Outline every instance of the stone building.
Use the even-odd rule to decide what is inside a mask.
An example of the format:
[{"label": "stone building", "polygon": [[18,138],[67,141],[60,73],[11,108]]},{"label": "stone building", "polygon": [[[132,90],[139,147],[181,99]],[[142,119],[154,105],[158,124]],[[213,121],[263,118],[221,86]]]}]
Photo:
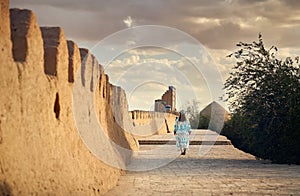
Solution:
[{"label": "stone building", "polygon": [[160,100],[162,99],[157,99],[156,101],[155,99],[155,104],[154,111],[157,112],[165,112],[166,109],[165,108],[167,104],[166,101]]},{"label": "stone building", "polygon": [[222,129],[223,123],[228,121],[230,118],[230,113],[226,111],[227,110],[218,103],[214,101],[208,105],[200,112],[200,116],[199,121],[198,128],[203,129],[210,129],[215,131],[219,131]]},{"label": "stone building", "polygon": [[169,111],[170,112],[176,112],[176,88],[173,86],[169,86],[169,89],[162,95],[161,99],[159,99],[155,100],[155,111],[158,112],[165,112],[166,110],[166,108],[170,108]]},{"label": "stone building", "polygon": [[176,88],[172,86],[169,86],[169,89],[163,94],[162,99],[164,101],[166,101],[167,105],[170,105],[171,111],[171,112],[175,112],[176,110]]}]

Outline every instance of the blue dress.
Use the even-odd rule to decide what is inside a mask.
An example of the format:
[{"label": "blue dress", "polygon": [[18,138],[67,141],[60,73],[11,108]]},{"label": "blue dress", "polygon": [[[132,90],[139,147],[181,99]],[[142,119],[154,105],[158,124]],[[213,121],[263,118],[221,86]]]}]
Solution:
[{"label": "blue dress", "polygon": [[189,146],[189,136],[191,127],[189,121],[187,120],[183,122],[176,120],[174,127],[174,131],[176,134],[176,146],[178,150],[186,148],[190,147]]}]

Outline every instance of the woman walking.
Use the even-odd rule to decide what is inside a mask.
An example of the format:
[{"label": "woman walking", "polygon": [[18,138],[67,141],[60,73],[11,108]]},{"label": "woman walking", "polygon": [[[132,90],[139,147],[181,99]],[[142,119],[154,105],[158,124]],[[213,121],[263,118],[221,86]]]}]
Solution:
[{"label": "woman walking", "polygon": [[176,145],[177,149],[181,151],[181,155],[185,155],[186,153],[186,151],[189,147],[189,135],[191,134],[190,125],[190,124],[184,112],[182,110],[179,114],[179,118],[177,118],[174,127],[174,135],[176,135]]}]

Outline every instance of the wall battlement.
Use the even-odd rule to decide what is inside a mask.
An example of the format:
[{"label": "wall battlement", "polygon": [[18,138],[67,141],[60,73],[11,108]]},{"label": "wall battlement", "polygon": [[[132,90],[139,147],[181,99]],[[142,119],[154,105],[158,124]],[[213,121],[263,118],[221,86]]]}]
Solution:
[{"label": "wall battlement", "polygon": [[135,110],[129,112],[134,124],[134,130],[133,135],[137,138],[141,138],[153,135],[154,134],[161,134],[172,133],[174,128],[175,121],[176,115],[169,113],[158,112],[150,111]]},{"label": "wall battlement", "polygon": [[[25,195],[47,194],[56,195],[82,195],[103,194],[116,185],[119,177],[123,172],[119,169],[108,165],[95,157],[84,144],[77,130],[74,119],[74,112],[72,104],[72,94],[75,83],[78,82],[84,88],[83,92],[95,95],[92,100],[86,101],[87,109],[82,117],[84,122],[91,122],[90,112],[95,111],[109,138],[116,144],[128,149],[134,150],[138,149],[138,143],[129,131],[123,129],[125,124],[133,124],[129,117],[126,95],[123,90],[110,84],[109,79],[95,57],[86,49],[79,49],[75,42],[66,40],[63,30],[59,27],[39,27],[34,13],[30,10],[14,9],[9,10],[9,0],[1,0],[0,7],[0,81],[0,172],[0,194]],[[124,164],[128,163],[132,155],[121,155]],[[124,111],[116,117],[113,110],[116,107]],[[76,73],[82,74],[81,81],[76,81]],[[116,123],[116,118],[121,119],[123,124]]]}]

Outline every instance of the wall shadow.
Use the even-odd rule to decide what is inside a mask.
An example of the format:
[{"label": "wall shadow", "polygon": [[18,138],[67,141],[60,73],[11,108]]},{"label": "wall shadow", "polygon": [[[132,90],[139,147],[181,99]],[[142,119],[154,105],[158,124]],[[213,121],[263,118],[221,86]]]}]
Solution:
[{"label": "wall shadow", "polygon": [[6,181],[2,181],[4,182],[0,182],[0,195],[3,196],[10,196],[12,195],[12,191],[11,188]]}]

